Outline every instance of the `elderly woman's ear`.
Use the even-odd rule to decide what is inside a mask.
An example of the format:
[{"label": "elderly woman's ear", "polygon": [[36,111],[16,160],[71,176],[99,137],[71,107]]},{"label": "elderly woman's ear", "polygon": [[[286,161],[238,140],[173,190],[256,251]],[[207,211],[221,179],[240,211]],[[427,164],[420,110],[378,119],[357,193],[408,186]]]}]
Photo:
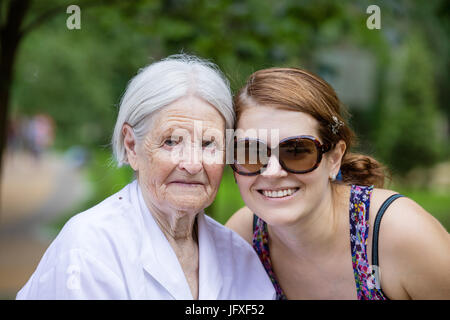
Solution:
[{"label": "elderly woman's ear", "polygon": [[132,128],[128,123],[124,123],[123,127],[122,128],[122,133],[124,137],[124,145],[126,152],[127,156],[127,160],[130,165],[133,169],[134,171],[138,171],[138,165],[136,149],[136,140],[134,132]]}]

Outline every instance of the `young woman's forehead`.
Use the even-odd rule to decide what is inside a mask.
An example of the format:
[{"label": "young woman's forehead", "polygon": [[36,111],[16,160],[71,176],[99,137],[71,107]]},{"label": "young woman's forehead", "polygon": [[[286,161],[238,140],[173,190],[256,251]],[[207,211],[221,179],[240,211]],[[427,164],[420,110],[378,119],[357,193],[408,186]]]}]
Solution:
[{"label": "young woman's forehead", "polygon": [[255,134],[260,135],[266,132],[269,137],[278,134],[279,138],[283,139],[287,137],[301,135],[309,135],[317,137],[318,133],[317,129],[318,125],[317,121],[310,115],[302,112],[287,110],[271,107],[261,107],[257,107],[249,108],[242,113],[237,126],[238,131],[240,130],[243,132],[237,132],[237,136],[255,137]]}]

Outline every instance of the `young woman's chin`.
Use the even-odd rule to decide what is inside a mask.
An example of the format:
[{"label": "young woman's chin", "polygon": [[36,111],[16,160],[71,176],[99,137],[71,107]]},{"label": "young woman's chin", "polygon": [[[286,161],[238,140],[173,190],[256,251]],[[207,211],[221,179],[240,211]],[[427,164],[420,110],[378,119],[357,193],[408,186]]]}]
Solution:
[{"label": "young woman's chin", "polygon": [[298,210],[287,209],[277,209],[269,210],[266,208],[265,210],[258,213],[258,216],[264,220],[268,225],[276,227],[291,226],[300,220],[302,216],[302,212]]},{"label": "young woman's chin", "polygon": [[303,201],[295,200],[297,201],[287,201],[285,202],[281,199],[265,199],[264,201],[258,200],[260,201],[246,202],[248,206],[253,212],[267,223],[272,226],[286,226],[294,224],[300,220],[307,210]]}]

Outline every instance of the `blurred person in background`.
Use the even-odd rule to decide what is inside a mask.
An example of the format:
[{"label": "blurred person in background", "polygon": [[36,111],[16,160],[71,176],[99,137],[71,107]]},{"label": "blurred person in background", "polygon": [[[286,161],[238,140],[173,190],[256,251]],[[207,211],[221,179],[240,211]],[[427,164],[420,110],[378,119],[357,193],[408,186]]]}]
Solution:
[{"label": "blurred person in background", "polygon": [[35,159],[39,160],[42,154],[46,149],[52,145],[54,137],[54,123],[52,119],[49,115],[43,114],[37,114],[29,120],[28,125],[27,137],[29,140],[30,151],[31,151]]}]

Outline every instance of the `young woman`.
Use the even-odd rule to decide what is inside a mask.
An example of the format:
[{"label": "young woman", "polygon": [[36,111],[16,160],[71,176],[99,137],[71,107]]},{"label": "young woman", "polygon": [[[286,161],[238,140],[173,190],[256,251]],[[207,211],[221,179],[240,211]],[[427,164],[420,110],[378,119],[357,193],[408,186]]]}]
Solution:
[{"label": "young woman", "polygon": [[[253,245],[273,283],[279,299],[450,299],[450,236],[440,223],[415,202],[392,191],[383,189],[384,173],[382,165],[371,157],[349,152],[355,137],[345,120],[345,114],[335,92],[324,80],[306,71],[292,68],[273,68],[255,72],[234,99],[237,118],[237,130],[235,144],[235,161],[232,165],[237,183],[246,206],[234,214],[227,224]],[[252,152],[260,155],[252,161]],[[240,160],[239,154],[246,156]]]}]

